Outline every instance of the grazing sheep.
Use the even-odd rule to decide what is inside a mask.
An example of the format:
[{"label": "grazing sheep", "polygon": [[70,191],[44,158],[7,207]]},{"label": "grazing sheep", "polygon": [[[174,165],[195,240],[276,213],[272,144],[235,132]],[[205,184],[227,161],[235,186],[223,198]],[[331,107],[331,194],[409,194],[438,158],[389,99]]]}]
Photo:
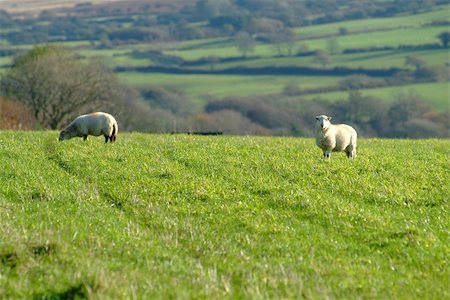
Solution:
[{"label": "grazing sheep", "polygon": [[86,140],[88,135],[99,136],[104,135],[105,139],[105,143],[109,142],[115,142],[118,130],[118,126],[116,121],[114,117],[108,113],[98,112],[88,114],[79,116],[72,121],[66,128],[61,131],[59,137],[59,141],[70,139],[74,137],[83,137],[84,140]]},{"label": "grazing sheep", "polygon": [[334,125],[330,123],[332,118],[324,115],[319,115],[321,116],[316,116],[316,142],[317,146],[323,150],[323,156],[326,158],[330,158],[332,151],[345,151],[348,158],[355,158],[356,156],[357,133],[356,133],[355,129],[348,125],[344,124],[336,124]]}]

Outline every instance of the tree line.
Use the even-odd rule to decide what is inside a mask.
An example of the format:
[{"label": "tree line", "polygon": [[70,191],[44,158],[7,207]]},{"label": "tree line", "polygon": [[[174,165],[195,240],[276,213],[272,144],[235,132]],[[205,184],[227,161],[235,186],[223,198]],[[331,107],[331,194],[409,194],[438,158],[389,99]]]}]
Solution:
[{"label": "tree line", "polygon": [[[449,131],[449,111],[442,113],[434,110],[422,99],[414,93],[397,95],[391,103],[369,96],[364,96],[358,91],[350,91],[347,99],[331,102],[323,99],[305,100],[278,95],[255,97],[233,97],[209,103],[205,109],[205,124],[196,126],[208,126],[212,129],[218,130],[217,126],[222,126],[226,128],[227,123],[233,125],[234,121],[231,117],[231,112],[237,113],[238,122],[247,122],[251,125],[248,132],[233,132],[237,134],[252,134],[256,128],[259,134],[304,136],[314,136],[314,116],[318,114],[326,114],[332,116],[338,122],[345,122],[351,124],[357,129],[361,136],[368,137],[411,138],[440,137],[448,137]],[[227,114],[226,124],[217,125],[216,118],[220,119],[221,114]]]}]

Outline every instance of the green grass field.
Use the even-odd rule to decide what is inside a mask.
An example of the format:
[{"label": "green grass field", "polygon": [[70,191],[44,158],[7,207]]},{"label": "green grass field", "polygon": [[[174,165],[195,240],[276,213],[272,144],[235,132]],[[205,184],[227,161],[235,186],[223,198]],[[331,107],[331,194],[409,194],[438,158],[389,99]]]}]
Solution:
[{"label": "green grass field", "polygon": [[[413,49],[415,50],[384,50],[350,54],[343,54],[341,53],[330,56],[330,62],[326,67],[330,68],[335,67],[362,68],[374,69],[405,68],[410,68],[410,66],[405,66],[405,61],[408,56],[414,56],[424,60],[428,66],[443,66],[448,59],[449,54],[445,49],[423,50]],[[314,61],[314,56],[286,56],[284,57],[266,57],[249,59],[245,61],[241,61],[218,63],[214,65],[215,69],[223,69],[240,66],[253,67],[282,66],[314,67],[317,68],[323,66]],[[209,69],[211,65],[205,65],[197,68]],[[144,60],[139,61],[144,64]],[[129,63],[132,64],[131,58]]]},{"label": "green grass field", "polygon": [[360,139],[357,160],[349,161],[343,153],[333,154],[330,161],[323,160],[312,139],[251,137],[205,137],[182,135],[119,134],[116,145],[104,145],[101,138],[90,138],[86,143],[79,139],[57,143],[57,132],[0,132],[0,298],[35,299],[113,298],[160,299],[326,298],[337,299],[449,299],[448,280],[448,218],[450,141],[446,140],[398,140]]}]

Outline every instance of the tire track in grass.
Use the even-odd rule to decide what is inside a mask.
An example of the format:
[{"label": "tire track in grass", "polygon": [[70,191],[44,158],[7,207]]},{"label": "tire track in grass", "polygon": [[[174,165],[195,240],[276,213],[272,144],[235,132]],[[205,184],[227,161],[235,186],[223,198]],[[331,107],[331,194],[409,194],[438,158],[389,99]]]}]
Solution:
[{"label": "tire track in grass", "polygon": [[70,163],[62,158],[61,153],[56,149],[55,145],[51,141],[47,141],[44,146],[44,152],[47,158],[62,170],[66,173],[70,174],[71,175],[77,175]]},{"label": "tire track in grass", "polygon": [[73,163],[63,158],[61,150],[56,147],[54,142],[48,141],[43,145],[44,152],[49,161],[55,165],[65,173],[71,176],[76,178],[81,181],[83,185],[88,187],[93,190],[97,197],[107,203],[109,207],[111,207],[123,211],[123,206],[124,200],[116,197],[111,193],[105,190],[101,187],[97,181],[92,182],[92,177],[84,177],[81,173],[77,171]]}]

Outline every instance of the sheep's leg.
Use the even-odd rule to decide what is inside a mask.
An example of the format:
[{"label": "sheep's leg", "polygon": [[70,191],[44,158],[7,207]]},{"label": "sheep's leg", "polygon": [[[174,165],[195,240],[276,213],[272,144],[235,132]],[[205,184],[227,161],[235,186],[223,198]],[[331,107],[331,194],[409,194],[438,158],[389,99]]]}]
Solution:
[{"label": "sheep's leg", "polygon": [[331,157],[331,150],[326,150],[324,153],[324,157],[328,159]]},{"label": "sheep's leg", "polygon": [[352,147],[350,147],[346,149],[347,157],[350,159],[354,159],[356,156],[356,149]]},{"label": "sheep's leg", "polygon": [[346,149],[346,151],[345,151],[348,158],[352,158],[352,153],[350,149]]},{"label": "sheep's leg", "polygon": [[108,143],[108,139],[110,139],[110,136],[109,138],[106,134],[104,137],[105,137],[105,143]]},{"label": "sheep's leg", "polygon": [[83,140],[86,141],[87,139],[87,135],[83,135]]}]

